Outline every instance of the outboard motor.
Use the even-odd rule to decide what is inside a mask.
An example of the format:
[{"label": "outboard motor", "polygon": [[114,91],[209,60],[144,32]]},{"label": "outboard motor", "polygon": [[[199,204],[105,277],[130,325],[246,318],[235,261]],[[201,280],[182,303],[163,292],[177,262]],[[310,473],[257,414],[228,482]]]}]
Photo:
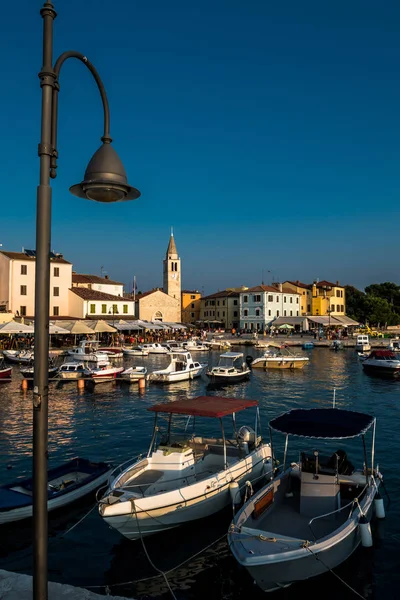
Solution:
[{"label": "outboard motor", "polygon": [[247,355],[245,361],[246,359],[246,363],[250,368],[251,366],[251,365],[254,359],[251,355]]},{"label": "outboard motor", "polygon": [[251,427],[247,426],[242,426],[238,432],[238,440],[240,449],[245,453],[243,454],[249,454],[249,445],[255,447],[256,437],[255,431]]}]

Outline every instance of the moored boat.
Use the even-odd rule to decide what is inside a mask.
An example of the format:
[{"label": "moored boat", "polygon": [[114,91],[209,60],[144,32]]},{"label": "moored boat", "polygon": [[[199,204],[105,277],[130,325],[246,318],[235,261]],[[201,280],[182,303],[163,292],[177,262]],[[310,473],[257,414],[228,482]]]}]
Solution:
[{"label": "moored boat", "polygon": [[109,358],[107,352],[102,352],[98,350],[99,342],[92,340],[82,340],[79,345],[71,350],[68,350],[68,354],[72,360],[76,360],[80,362],[90,362],[97,363],[101,362],[108,361]]},{"label": "moored boat", "polygon": [[208,365],[202,364],[197,361],[194,361],[190,353],[186,351],[176,351],[171,354],[171,359],[170,363],[166,369],[154,371],[148,375],[147,379],[154,383],[171,383],[179,381],[191,380],[202,375]]},{"label": "moored boat", "polygon": [[134,347],[128,348],[130,347],[123,347],[123,355],[128,356],[147,356],[149,355],[149,351],[145,349],[143,349],[139,347]]},{"label": "moored boat", "polygon": [[262,357],[256,358],[250,362],[252,368],[275,369],[301,369],[309,363],[309,358],[305,356],[299,356],[294,354],[285,344],[281,344],[274,342],[270,342],[269,347]]},{"label": "moored boat", "polygon": [[219,361],[218,365],[211,368],[206,374],[209,384],[213,385],[228,384],[232,384],[247,380],[250,376],[250,370],[245,362],[243,362],[243,353],[237,352],[227,352],[220,355]]},{"label": "moored boat", "polygon": [[[20,372],[23,378],[28,379],[30,380],[34,378],[34,367],[33,365],[31,366],[25,366],[20,368]],[[58,372],[58,367],[54,365],[54,361],[50,359],[49,361],[48,374],[48,378],[51,379],[56,377]]]},{"label": "moored boat", "polygon": [[116,347],[112,346],[110,347],[99,347],[99,352],[105,352],[109,357],[110,358],[122,358],[123,356],[123,349],[120,347]]},{"label": "moored boat", "polygon": [[[277,431],[285,434],[286,438],[282,472],[259,491],[238,511],[231,524],[228,534],[228,545],[238,563],[245,567],[257,585],[264,591],[273,591],[329,571],[344,562],[358,546],[363,535],[368,545],[371,541],[368,520],[371,516],[382,477],[374,462],[375,434],[375,418],[366,414],[334,408],[330,409],[295,409],[270,421],[270,431]],[[317,450],[300,453],[300,461],[286,468],[288,436],[299,436],[312,439],[314,449],[316,440],[323,440],[325,453],[327,441],[362,436],[364,452],[364,468],[355,469],[341,448],[329,456],[325,456]],[[369,463],[364,439],[368,430],[372,430],[371,453]]]},{"label": "moored boat", "polygon": [[[215,513],[231,503],[233,487],[239,503],[241,491],[237,485],[244,487],[247,481],[253,482],[272,472],[271,451],[270,445],[262,440],[259,419],[258,402],[253,400],[212,397],[199,397],[150,406],[148,410],[155,413],[154,429],[147,457],[120,466],[111,476],[108,489],[99,503],[99,511],[106,523],[131,540],[154,534]],[[222,438],[198,436],[194,430],[190,435],[186,427],[179,434],[176,427],[180,416],[190,417],[193,425],[198,428],[202,417],[218,419],[221,425]],[[256,419],[252,414],[251,423],[255,425],[255,430],[248,426],[242,426],[236,434],[236,414],[252,408],[256,408]],[[223,417],[229,417],[233,427],[233,438],[226,438]],[[169,416],[165,431],[160,440],[162,420],[157,418],[161,414]],[[172,423],[174,415],[177,419]]]},{"label": "moored boat", "polygon": [[392,351],[388,349],[380,349],[378,350],[374,350],[369,354],[367,358],[362,361],[363,368],[367,373],[392,377],[400,377],[400,357]]},{"label": "moored boat", "polygon": [[363,335],[358,335],[356,339],[355,350],[358,352],[363,352],[361,353],[367,352],[371,350],[371,348],[369,340],[369,336],[367,335],[361,334]]},{"label": "moored boat", "polygon": [[93,368],[87,368],[85,372],[85,376],[89,378],[91,383],[92,382],[96,384],[103,382],[111,381],[117,378],[118,375],[124,371],[124,367],[117,367],[108,362],[100,363],[100,364]]},{"label": "moored boat", "polygon": [[122,371],[120,374],[120,378],[125,381],[130,382],[137,381],[146,377],[147,373],[147,368],[144,366],[137,366],[135,367],[131,367]]},{"label": "moored boat", "polygon": [[20,364],[29,364],[33,363],[34,359],[34,351],[30,349],[24,349],[22,350],[3,350],[3,355],[5,359],[9,362]]},{"label": "moored boat", "polygon": [[[65,506],[96,490],[106,482],[112,470],[111,465],[103,462],[95,463],[83,458],[76,458],[48,471],[48,512]],[[24,479],[19,479],[14,482],[0,486],[0,524],[9,523],[31,517],[33,508],[33,477]]]},{"label": "moored boat", "polygon": [[169,354],[170,350],[166,347],[158,343],[144,343],[137,347],[140,349],[146,351],[150,354]]},{"label": "moored boat", "polygon": [[11,378],[12,371],[12,367],[6,367],[6,366],[3,358],[1,361],[0,359],[0,382],[1,380],[5,381]]},{"label": "moored boat", "polygon": [[62,364],[59,368],[58,373],[59,377],[64,380],[74,380],[82,378],[85,376],[86,367],[83,362],[72,361],[70,362],[66,362]]}]

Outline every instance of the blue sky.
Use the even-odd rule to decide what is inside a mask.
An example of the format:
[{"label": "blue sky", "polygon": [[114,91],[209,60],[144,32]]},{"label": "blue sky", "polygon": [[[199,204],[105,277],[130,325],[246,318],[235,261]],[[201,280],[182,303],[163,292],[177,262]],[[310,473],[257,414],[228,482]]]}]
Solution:
[{"label": "blue sky", "polygon": [[[85,66],[71,59],[61,71],[58,144],[59,158],[58,178],[53,182],[52,248],[73,262],[76,271],[100,274],[101,265],[114,278],[130,286],[134,275],[142,292],[162,284],[162,264],[172,225],[182,262],[183,287],[210,293],[226,287],[289,279],[328,279],[362,288],[372,282],[399,281],[398,236],[400,184],[400,6],[397,2],[339,1],[335,3],[289,0],[285,3],[233,0],[141,0],[68,0],[55,2],[55,57],[68,48],[85,53],[96,66],[106,86],[111,109],[111,133],[132,185],[142,190],[138,201],[105,206],[73,197],[68,192],[69,186],[80,181],[102,133],[102,108],[95,84]],[[2,60],[2,204],[3,227],[0,241],[7,250],[35,247],[36,188],[39,174],[40,88],[37,76],[41,66],[42,23],[39,0],[20,0],[18,7],[18,32],[9,25],[15,23],[15,6],[8,2],[2,8],[0,44]]]}]

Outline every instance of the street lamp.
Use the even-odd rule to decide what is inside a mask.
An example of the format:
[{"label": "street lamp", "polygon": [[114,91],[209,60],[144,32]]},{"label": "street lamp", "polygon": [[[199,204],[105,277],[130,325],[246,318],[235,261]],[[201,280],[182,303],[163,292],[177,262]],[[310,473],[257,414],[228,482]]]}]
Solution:
[{"label": "street lamp", "polygon": [[37,190],[35,299],[35,351],[33,405],[33,532],[34,539],[33,590],[33,600],[46,600],[48,596],[47,582],[48,570],[48,519],[47,506],[48,494],[47,485],[48,435],[48,376],[50,268],[51,200],[50,178],[56,178],[57,160],[57,129],[59,78],[60,69],[65,61],[70,58],[76,58],[86,65],[96,81],[102,100],[104,112],[104,131],[101,139],[102,144],[89,163],[82,182],[71,187],[70,192],[79,197],[106,203],[136,199],[140,196],[140,192],[128,184],[124,168],[117,154],[111,146],[109,108],[104,86],[95,68],[84,55],[74,51],[64,52],[53,65],[53,21],[57,17],[52,2],[46,0],[40,12],[44,22],[43,31],[43,65],[39,75],[42,92],[41,127],[41,138],[38,150],[40,158],[40,183]]},{"label": "street lamp", "polygon": [[112,310],[111,308],[108,312],[108,314],[113,315],[113,328],[115,324],[115,314],[119,314],[118,309],[115,305],[112,305]]}]

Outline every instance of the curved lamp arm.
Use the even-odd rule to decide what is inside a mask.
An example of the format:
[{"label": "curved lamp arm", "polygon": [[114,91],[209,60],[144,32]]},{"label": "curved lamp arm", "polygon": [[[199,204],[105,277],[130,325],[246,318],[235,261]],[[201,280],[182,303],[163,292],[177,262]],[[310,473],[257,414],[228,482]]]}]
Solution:
[{"label": "curved lamp arm", "polygon": [[83,62],[92,74],[95,80],[101,96],[104,113],[104,132],[101,141],[105,144],[109,144],[113,141],[110,135],[110,114],[108,101],[105,89],[101,79],[93,64],[83,54],[76,51],[65,51],[57,60],[54,67],[55,79],[52,98],[52,112],[51,135],[51,143],[53,151],[50,167],[50,175],[52,179],[56,177],[57,160],[58,156],[57,147],[57,133],[58,111],[58,93],[60,88],[59,83],[59,74],[62,66],[67,59],[71,58],[75,58]]}]

